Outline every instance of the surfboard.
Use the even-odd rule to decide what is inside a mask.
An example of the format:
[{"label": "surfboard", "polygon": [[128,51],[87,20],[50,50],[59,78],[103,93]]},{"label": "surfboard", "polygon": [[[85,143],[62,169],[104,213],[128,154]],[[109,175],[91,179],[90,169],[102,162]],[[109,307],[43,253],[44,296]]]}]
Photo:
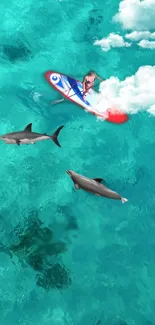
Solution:
[{"label": "surfboard", "polygon": [[110,122],[120,124],[128,121],[128,115],[120,110],[113,104],[111,104],[107,98],[104,98],[103,94],[97,92],[93,89],[89,90],[84,99],[82,98],[83,91],[83,87],[82,82],[76,79],[61,73],[54,71],[48,71],[44,74],[46,79],[52,87],[62,94],[65,98],[78,105],[88,112],[98,117],[98,118],[106,120]]}]

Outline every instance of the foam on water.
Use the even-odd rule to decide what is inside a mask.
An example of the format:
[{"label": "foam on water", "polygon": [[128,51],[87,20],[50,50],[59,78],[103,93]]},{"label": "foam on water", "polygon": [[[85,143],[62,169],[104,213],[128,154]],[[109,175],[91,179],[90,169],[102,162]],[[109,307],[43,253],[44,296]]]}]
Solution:
[{"label": "foam on water", "polygon": [[135,75],[127,77],[122,82],[119,78],[115,77],[111,77],[105,81],[101,82],[99,90],[101,94],[98,95],[99,103],[96,108],[100,111],[102,111],[103,107],[110,107],[114,105],[118,107],[123,111],[130,114],[135,114],[141,111],[145,111],[153,115],[155,114],[154,108],[155,96],[154,88],[155,78],[155,66],[144,66],[139,68]]}]

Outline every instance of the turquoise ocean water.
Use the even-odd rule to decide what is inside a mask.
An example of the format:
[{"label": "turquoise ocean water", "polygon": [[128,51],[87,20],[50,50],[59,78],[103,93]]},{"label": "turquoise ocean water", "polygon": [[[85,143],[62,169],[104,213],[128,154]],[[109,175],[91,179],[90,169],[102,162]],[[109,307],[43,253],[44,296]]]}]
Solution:
[{"label": "turquoise ocean water", "polygon": [[[58,137],[62,148],[58,148],[51,140],[28,146],[17,146],[0,143],[0,298],[0,325],[85,325],[95,325],[100,320],[100,324],[115,325],[127,324],[148,325],[154,324],[155,295],[154,287],[155,281],[155,221],[154,217],[155,201],[154,142],[155,136],[154,117],[144,112],[132,115],[128,123],[121,125],[116,125],[105,122],[98,122],[96,118],[67,101],[56,106],[51,106],[50,101],[60,97],[48,84],[43,75],[45,71],[54,69],[80,79],[92,68],[105,79],[115,76],[122,80],[136,72],[140,66],[155,64],[154,50],[141,49],[135,46],[128,48],[116,48],[104,53],[100,48],[93,45],[94,41],[107,36],[112,31],[119,34],[119,26],[112,23],[111,19],[118,9],[119,1],[85,1],[81,4],[78,0],[16,1],[7,0],[1,3],[0,8],[1,27],[0,32],[0,105],[1,109],[0,134],[24,129],[27,124],[32,123],[34,131],[51,134],[61,125],[65,126]],[[113,201],[91,195],[83,191],[75,191],[72,182],[66,173],[66,169],[71,169],[86,176],[103,178],[111,188],[116,190],[130,201],[124,205],[117,201]],[[64,252],[59,242],[66,242],[66,249]]]}]

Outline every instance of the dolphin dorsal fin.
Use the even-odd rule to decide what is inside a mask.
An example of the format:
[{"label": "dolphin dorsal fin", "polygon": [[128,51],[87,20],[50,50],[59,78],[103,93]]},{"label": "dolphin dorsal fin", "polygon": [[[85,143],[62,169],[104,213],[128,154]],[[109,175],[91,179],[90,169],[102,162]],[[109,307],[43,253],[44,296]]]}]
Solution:
[{"label": "dolphin dorsal fin", "polygon": [[100,183],[104,180],[101,178],[96,178],[92,179],[94,180],[99,183]]},{"label": "dolphin dorsal fin", "polygon": [[32,132],[32,123],[31,123],[27,125],[24,130],[26,132]]}]

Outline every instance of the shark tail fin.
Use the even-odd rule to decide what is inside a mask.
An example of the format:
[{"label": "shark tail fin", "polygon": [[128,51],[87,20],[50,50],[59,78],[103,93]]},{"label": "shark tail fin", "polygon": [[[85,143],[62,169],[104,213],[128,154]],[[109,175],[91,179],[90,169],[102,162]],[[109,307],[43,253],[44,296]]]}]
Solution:
[{"label": "shark tail fin", "polygon": [[55,143],[57,146],[61,147],[60,143],[59,145],[58,137],[59,133],[64,126],[60,126],[54,133],[51,137],[51,138]]}]

